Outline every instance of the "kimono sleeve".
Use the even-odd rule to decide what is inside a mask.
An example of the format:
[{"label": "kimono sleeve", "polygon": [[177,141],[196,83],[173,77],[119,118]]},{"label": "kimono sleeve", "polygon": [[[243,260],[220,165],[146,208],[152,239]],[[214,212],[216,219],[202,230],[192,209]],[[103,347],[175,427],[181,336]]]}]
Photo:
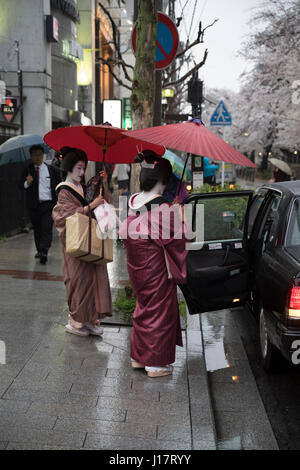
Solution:
[{"label": "kimono sleeve", "polygon": [[76,200],[69,191],[65,190],[60,190],[57,203],[52,212],[52,216],[55,225],[63,244],[65,244],[65,236],[66,218],[78,212],[83,214],[84,208],[77,199]]},{"label": "kimono sleeve", "polygon": [[174,282],[182,284],[186,282],[187,275],[186,260],[188,253],[186,247],[185,226],[178,208],[177,207],[164,204],[159,207],[161,214],[158,219],[156,214],[154,221],[151,213],[151,218],[153,225],[151,228],[155,234],[156,231],[156,236],[152,237],[153,242],[162,248],[165,257],[168,270],[169,271]]}]

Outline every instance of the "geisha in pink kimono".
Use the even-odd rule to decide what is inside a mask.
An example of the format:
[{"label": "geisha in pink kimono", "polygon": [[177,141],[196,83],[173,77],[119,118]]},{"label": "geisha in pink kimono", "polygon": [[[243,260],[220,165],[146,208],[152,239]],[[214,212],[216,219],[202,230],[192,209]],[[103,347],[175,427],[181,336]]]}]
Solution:
[{"label": "geisha in pink kimono", "polygon": [[142,192],[132,196],[129,201],[130,215],[123,223],[119,232],[126,248],[128,273],[136,295],[136,306],[133,316],[133,326],[131,336],[131,360],[133,368],[145,368],[149,377],[157,377],[172,374],[175,355],[176,345],[183,346],[182,339],[177,294],[177,283],[183,284],[186,280],[186,255],[183,224],[178,211],[178,206],[173,206],[174,210],[170,211],[171,205],[161,196],[172,173],[172,166],[166,159],[158,157],[148,150],[138,156],[147,160],[141,164],[140,184]]},{"label": "geisha in pink kimono", "polygon": [[67,175],[65,182],[57,186],[58,202],[51,213],[63,247],[63,264],[64,282],[66,287],[69,312],[69,321],[66,327],[66,332],[82,336],[95,335],[100,336],[104,333],[100,325],[100,319],[112,315],[112,305],[109,281],[106,265],[96,265],[68,255],[65,250],[66,230],[66,218],[76,213],[88,214],[89,208],[94,209],[103,203],[103,196],[98,196],[88,205],[84,197],[83,187],[80,182],[85,172],[87,161],[86,154],[79,149],[71,149],[63,156],[62,169]]}]

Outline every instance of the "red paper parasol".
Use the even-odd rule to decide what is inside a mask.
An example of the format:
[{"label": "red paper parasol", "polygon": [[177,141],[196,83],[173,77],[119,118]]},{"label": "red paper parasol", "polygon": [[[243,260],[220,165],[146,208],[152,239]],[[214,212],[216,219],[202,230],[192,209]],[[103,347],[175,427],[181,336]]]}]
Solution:
[{"label": "red paper parasol", "polygon": [[255,164],[208,129],[205,126],[198,118],[183,123],[166,125],[131,131],[124,131],[126,135],[160,145],[173,149],[201,156],[205,156],[215,161],[220,161],[243,166],[255,168]]},{"label": "red paper parasol", "polygon": [[96,161],[112,163],[134,163],[134,158],[140,151],[148,149],[153,150],[157,155],[161,156],[166,152],[163,146],[150,143],[136,138],[130,137],[122,132],[125,130],[106,124],[92,126],[75,126],[56,129],[51,131],[44,136],[44,140],[47,145],[57,151],[64,147],[71,147],[83,150],[87,155],[88,161]]}]

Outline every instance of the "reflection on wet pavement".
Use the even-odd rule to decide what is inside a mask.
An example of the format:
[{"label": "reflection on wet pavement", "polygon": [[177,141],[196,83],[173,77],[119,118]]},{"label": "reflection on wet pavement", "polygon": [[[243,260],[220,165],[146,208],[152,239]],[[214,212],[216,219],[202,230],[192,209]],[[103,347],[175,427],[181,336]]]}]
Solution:
[{"label": "reflection on wet pavement", "polygon": [[114,248],[113,257],[114,261],[107,264],[108,273],[111,287],[116,288],[124,285],[128,283],[129,278],[127,269],[126,256],[126,251],[122,241],[118,240],[119,241],[114,241]]},{"label": "reflection on wet pavement", "polygon": [[265,450],[278,449],[277,443],[260,397],[258,389],[249,364],[247,356],[236,323],[235,316],[243,317],[244,309],[225,310],[201,314],[201,320],[206,366],[208,373],[208,381],[215,422],[217,450],[246,450],[250,449]]},{"label": "reflection on wet pavement", "polygon": [[224,348],[224,327],[221,321],[220,325],[210,325],[208,322],[208,317],[204,315],[202,317],[202,329],[205,330],[205,353],[206,367],[208,372],[230,367]]}]

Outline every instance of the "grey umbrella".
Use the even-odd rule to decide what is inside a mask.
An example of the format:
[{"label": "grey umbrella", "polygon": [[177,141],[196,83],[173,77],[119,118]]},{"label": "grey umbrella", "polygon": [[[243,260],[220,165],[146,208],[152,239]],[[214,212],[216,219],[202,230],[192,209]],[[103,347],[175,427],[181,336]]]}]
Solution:
[{"label": "grey umbrella", "polygon": [[275,158],[271,158],[269,159],[270,163],[271,163],[285,173],[291,176],[292,176],[292,170],[288,164],[282,160]]},{"label": "grey umbrella", "polygon": [[13,163],[27,160],[30,158],[29,151],[30,147],[37,144],[42,145],[46,152],[50,149],[44,142],[42,137],[38,135],[32,134],[25,134],[13,137],[9,139],[0,146],[0,165],[8,163]]}]

